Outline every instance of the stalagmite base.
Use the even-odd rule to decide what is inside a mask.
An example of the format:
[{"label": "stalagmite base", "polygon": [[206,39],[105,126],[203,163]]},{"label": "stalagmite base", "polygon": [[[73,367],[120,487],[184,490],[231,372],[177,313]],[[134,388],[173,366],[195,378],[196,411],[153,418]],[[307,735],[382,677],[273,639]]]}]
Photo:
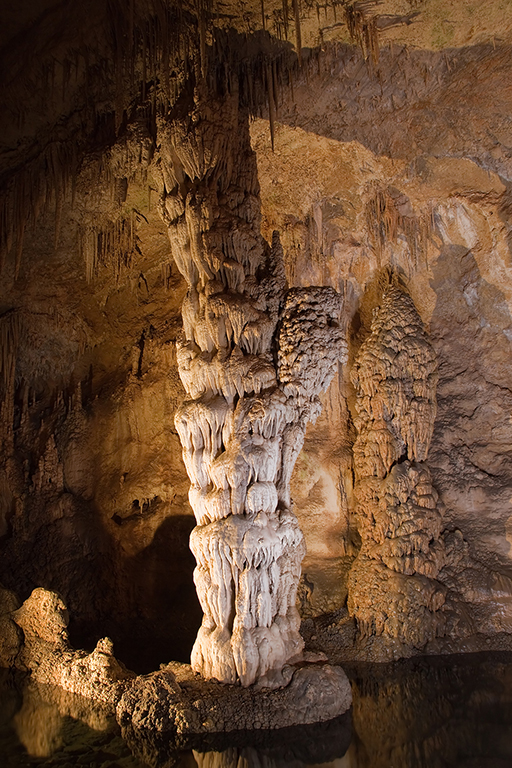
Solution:
[{"label": "stalagmite base", "polygon": [[244,688],[239,685],[227,685],[205,680],[194,674],[189,665],[172,663],[158,672],[139,678],[118,704],[116,712],[117,719],[125,731],[142,737],[152,732],[158,732],[176,740],[191,734],[226,733],[233,731],[258,730],[273,730],[301,724],[310,724],[332,720],[348,710],[352,700],[350,684],[343,670],[326,664],[308,665],[294,671],[292,679],[287,686],[278,689],[255,692],[253,688]]}]

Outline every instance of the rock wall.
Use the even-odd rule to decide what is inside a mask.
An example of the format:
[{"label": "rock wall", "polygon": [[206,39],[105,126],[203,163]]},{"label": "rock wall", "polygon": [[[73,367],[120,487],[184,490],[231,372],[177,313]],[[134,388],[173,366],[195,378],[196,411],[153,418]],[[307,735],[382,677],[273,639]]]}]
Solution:
[{"label": "rock wall", "polygon": [[[487,633],[509,632],[510,620],[509,471],[510,440],[507,417],[509,396],[506,386],[511,331],[508,226],[508,174],[505,156],[490,136],[499,116],[478,111],[480,89],[470,86],[470,73],[485,58],[487,90],[498,87],[505,51],[457,49],[444,56],[424,52],[405,61],[406,52],[396,48],[381,52],[380,71],[405,77],[402,112],[392,105],[357,52],[340,47],[336,54],[327,48],[319,66],[312,66],[293,93],[301,108],[285,101],[275,131],[273,156],[263,120],[251,127],[262,187],[263,233],[280,228],[287,276],[292,285],[329,284],[344,296],[350,365],[370,331],[373,311],[380,303],[379,273],[387,265],[401,275],[427,330],[439,365],[438,408],[427,464],[443,508],[444,527],[460,530],[468,545],[472,564],[456,585],[460,597],[471,604],[469,623]],[[304,562],[303,602],[306,615],[341,611],[346,599],[347,574],[360,547],[354,481],[352,447],[356,439],[355,392],[346,373],[334,381],[324,403],[325,415],[308,433],[291,487],[309,551]],[[467,80],[466,117],[459,116],[460,103],[453,104],[453,124],[465,121],[465,141],[470,157],[461,155],[460,144],[444,124],[449,94]],[[429,137],[437,142],[433,149],[421,132],[426,123],[418,116],[429,105]],[[419,82],[420,61],[439,77]],[[398,136],[406,125],[413,133],[413,142],[404,141]],[[483,120],[489,128],[488,140],[479,128]],[[492,455],[492,478],[485,472]],[[293,161],[301,156],[300,173]],[[349,75],[358,72],[357,83]]]},{"label": "rock wall", "polygon": [[[172,655],[186,661],[201,617],[192,580],[194,561],[187,542],[193,523],[187,498],[188,485],[173,417],[183,391],[176,367],[175,341],[181,328],[180,305],[184,290],[179,272],[172,266],[167,235],[148,188],[147,169],[130,174],[127,145],[140,157],[140,123],[137,118],[137,142],[130,145],[131,131],[100,156],[88,157],[76,177],[73,201],[70,189],[62,204],[60,235],[55,242],[55,209],[50,206],[33,231],[28,229],[17,279],[11,259],[5,261],[2,309],[4,376],[2,395],[1,545],[3,579],[23,600],[39,585],[60,592],[71,611],[70,635],[77,646],[93,648],[100,636],[112,635],[123,659],[138,670],[149,670]],[[132,251],[123,239],[115,253],[106,244],[114,222],[132,222]],[[96,260],[91,271],[83,238],[97,246]],[[128,186],[123,202],[115,194],[123,178]]]}]

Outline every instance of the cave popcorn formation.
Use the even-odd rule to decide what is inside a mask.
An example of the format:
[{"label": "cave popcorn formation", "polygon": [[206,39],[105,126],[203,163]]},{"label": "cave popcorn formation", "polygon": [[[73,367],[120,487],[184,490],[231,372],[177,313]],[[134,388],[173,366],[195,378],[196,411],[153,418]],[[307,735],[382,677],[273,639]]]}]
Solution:
[{"label": "cave popcorn formation", "polygon": [[182,309],[184,333],[177,350],[180,376],[189,398],[177,411],[175,422],[182,444],[184,461],[191,483],[189,497],[197,522],[189,543],[196,559],[195,582],[204,617],[192,653],[191,666],[206,678],[276,687],[290,680],[285,664],[301,657],[304,643],[299,633],[300,619],[295,602],[305,548],[304,539],[291,508],[289,485],[294,464],[302,446],[307,423],[320,413],[319,393],[329,385],[337,361],[345,358],[345,345],[337,323],[341,299],[332,288],[306,288],[286,290],[281,248],[277,232],[270,247],[260,235],[260,206],[255,157],[250,145],[247,115],[239,111],[236,91],[211,105],[197,87],[193,108],[184,120],[161,126],[161,210],[168,227],[174,258],[189,287]]}]

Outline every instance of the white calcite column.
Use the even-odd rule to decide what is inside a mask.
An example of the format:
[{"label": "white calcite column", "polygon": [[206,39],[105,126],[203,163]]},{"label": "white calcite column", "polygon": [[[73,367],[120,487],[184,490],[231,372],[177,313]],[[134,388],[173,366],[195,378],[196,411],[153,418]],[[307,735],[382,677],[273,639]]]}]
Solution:
[{"label": "white calcite column", "polygon": [[217,101],[197,90],[186,116],[160,125],[161,211],[168,228],[174,258],[189,287],[183,303],[183,336],[178,345],[178,367],[188,397],[176,414],[175,422],[182,444],[184,461],[191,483],[189,497],[197,522],[189,543],[196,559],[195,582],[204,617],[192,653],[191,665],[206,678],[215,678],[222,682],[279,686],[288,680],[284,665],[301,657],[303,646],[295,600],[305,548],[304,539],[291,508],[289,488],[291,472],[303,442],[306,424],[320,412],[318,394],[328,386],[337,360],[344,357],[345,348],[337,322],[340,310],[339,296],[330,288],[286,290],[279,237],[275,234],[271,247],[261,238],[259,191],[254,154],[250,145],[247,114],[240,112],[236,91]]}]

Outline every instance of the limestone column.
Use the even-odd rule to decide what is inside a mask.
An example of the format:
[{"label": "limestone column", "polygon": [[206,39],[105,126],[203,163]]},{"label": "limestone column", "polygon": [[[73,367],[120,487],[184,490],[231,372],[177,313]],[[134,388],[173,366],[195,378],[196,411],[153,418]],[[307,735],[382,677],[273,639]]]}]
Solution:
[{"label": "limestone column", "polygon": [[330,288],[287,290],[278,235],[269,246],[261,237],[259,189],[255,157],[250,144],[248,115],[240,109],[237,90],[215,99],[199,85],[181,117],[161,121],[159,128],[162,215],[168,227],[173,256],[189,287],[182,308],[184,334],[177,347],[179,372],[188,397],[174,419],[182,442],[184,462],[191,482],[189,497],[197,523],[189,541],[197,563],[194,578],[204,617],[192,653],[191,666],[205,677],[224,682],[278,686],[290,679],[285,664],[301,657],[303,642],[299,632],[300,619],[294,603],[306,545],[291,507],[289,485],[292,469],[303,442],[306,424],[319,413],[318,394],[328,386],[337,360],[345,354],[337,321],[340,309],[339,296]]}]

